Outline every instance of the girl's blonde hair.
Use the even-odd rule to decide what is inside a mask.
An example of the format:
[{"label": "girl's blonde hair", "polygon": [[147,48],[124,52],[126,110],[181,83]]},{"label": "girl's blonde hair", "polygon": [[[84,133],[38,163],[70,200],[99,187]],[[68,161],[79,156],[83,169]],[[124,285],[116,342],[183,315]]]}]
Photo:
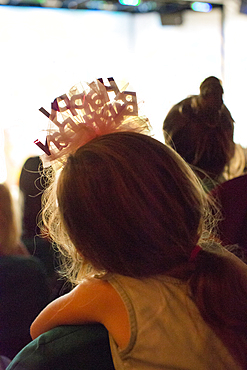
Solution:
[{"label": "girl's blonde hair", "polygon": [[9,188],[6,184],[0,184],[0,255],[7,255],[12,254],[15,250],[17,246],[20,239],[19,231],[17,225],[16,217],[14,212],[13,201]]}]

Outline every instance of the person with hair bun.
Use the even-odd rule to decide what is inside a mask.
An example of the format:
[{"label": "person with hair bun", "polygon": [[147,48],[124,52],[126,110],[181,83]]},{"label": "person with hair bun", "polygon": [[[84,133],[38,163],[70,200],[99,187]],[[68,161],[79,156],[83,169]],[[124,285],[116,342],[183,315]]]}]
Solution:
[{"label": "person with hair bun", "polygon": [[200,86],[200,93],[186,98],[175,105],[171,109],[168,113],[163,123],[163,130],[165,142],[173,147],[192,167],[195,172],[203,181],[205,187],[209,190],[217,184],[242,174],[245,168],[246,160],[243,148],[239,145],[235,144],[233,139],[234,127],[234,121],[229,110],[228,110],[223,101],[223,88],[220,80],[214,76],[210,76],[203,81]]},{"label": "person with hair bun", "polygon": [[[131,98],[117,95],[112,104],[105,95],[112,86],[104,86],[100,80],[83,92],[72,89],[66,97],[62,95],[53,106],[50,120],[59,128],[54,136],[54,129],[43,147],[46,152],[45,159],[61,163],[56,178],[48,190],[43,212],[44,224],[64,256],[63,271],[76,285],[72,291],[49,304],[34,321],[31,327],[32,339],[59,325],[74,325],[97,322],[103,324],[108,330],[115,369],[152,370],[156,369],[225,370],[247,369],[247,266],[215,241],[211,228],[214,222],[210,218],[209,199],[195,174],[186,163],[174,150],[151,137],[143,128],[147,128],[148,122],[132,115],[135,110],[134,104],[126,110]],[[102,106],[93,108],[92,96]],[[59,112],[63,112],[63,122],[57,120]],[[77,98],[76,109],[73,100],[73,95]],[[64,101],[59,109],[59,100]]]}]

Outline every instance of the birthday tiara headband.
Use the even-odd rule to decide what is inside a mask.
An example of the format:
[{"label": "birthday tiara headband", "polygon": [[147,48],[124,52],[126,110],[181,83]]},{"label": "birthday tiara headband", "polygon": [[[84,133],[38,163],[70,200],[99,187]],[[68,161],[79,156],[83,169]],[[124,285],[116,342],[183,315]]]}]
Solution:
[{"label": "birthday tiara headband", "polygon": [[[131,131],[140,132],[149,131],[149,124],[147,119],[137,122],[134,120],[125,120],[129,117],[138,116],[138,108],[136,94],[135,92],[125,91],[121,92],[113,78],[107,78],[109,84],[105,85],[101,78],[89,84],[85,83],[77,84],[69,90],[69,92],[58,97],[52,102],[50,115],[43,107],[39,110],[49,118],[49,122],[48,133],[44,144],[37,140],[34,143],[44,151],[43,162],[48,164],[55,160],[62,162],[66,161],[67,156],[75,151],[80,147],[96,137],[119,131]],[[112,100],[110,98],[110,92],[114,96]]]}]

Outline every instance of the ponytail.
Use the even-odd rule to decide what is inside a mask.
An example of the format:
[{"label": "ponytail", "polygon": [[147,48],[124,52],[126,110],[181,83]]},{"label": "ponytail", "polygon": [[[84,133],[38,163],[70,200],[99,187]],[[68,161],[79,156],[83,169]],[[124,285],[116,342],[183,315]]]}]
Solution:
[{"label": "ponytail", "polygon": [[209,249],[204,245],[194,261],[195,269],[189,280],[189,284],[193,300],[196,304],[204,320],[214,331],[228,349],[237,362],[245,369],[247,369],[247,273],[247,266],[236,257],[229,252],[220,248],[216,243],[212,243]]}]

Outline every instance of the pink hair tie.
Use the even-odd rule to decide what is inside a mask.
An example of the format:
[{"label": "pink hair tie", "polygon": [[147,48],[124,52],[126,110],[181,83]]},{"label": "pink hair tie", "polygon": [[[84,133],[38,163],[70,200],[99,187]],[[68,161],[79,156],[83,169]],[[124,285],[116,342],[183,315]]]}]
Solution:
[{"label": "pink hair tie", "polygon": [[195,260],[198,254],[202,249],[199,245],[196,245],[192,251],[189,259],[189,263],[190,262],[196,261]]}]

